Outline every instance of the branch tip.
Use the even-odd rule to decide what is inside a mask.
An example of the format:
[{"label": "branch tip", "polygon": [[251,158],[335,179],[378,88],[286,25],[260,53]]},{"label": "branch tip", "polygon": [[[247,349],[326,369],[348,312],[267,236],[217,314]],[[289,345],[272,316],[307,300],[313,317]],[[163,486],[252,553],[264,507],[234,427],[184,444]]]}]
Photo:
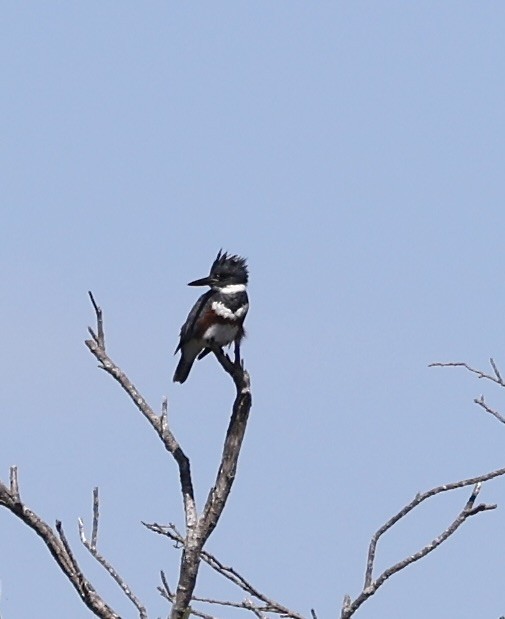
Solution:
[{"label": "branch tip", "polygon": [[14,465],[10,467],[10,493],[13,499],[16,503],[20,503],[20,498],[18,478],[18,471],[17,466]]},{"label": "branch tip", "polygon": [[96,344],[100,347],[105,350],[105,342],[103,324],[103,315],[101,307],[97,303],[92,292],[88,291],[89,296],[95,312],[97,324],[97,333],[95,334],[93,330],[89,326],[88,330]]},{"label": "branch tip", "polygon": [[96,549],[97,543],[98,530],[99,522],[99,488],[94,486],[93,493],[93,519],[92,523],[91,546],[94,549]]}]

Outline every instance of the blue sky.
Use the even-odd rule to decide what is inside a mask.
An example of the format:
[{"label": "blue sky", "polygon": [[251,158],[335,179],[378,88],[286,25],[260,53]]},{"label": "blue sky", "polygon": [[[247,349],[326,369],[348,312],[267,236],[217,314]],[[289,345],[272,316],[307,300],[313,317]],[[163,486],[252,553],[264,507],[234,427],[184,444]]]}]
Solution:
[{"label": "blue sky", "polygon": [[[119,387],[100,370],[82,343],[93,317],[85,291],[92,289],[104,309],[109,353],[155,407],[168,395],[171,425],[191,458],[200,506],[215,475],[233,393],[230,382],[210,356],[197,365],[184,386],[171,384],[178,330],[197,292],[184,284],[206,273],[219,247],[248,257],[251,272],[248,338],[242,349],[253,382],[254,404],[235,486],[209,549],[272,596],[306,615],[313,606],[321,619],[336,615],[345,592],[356,596],[362,585],[367,544],[373,532],[418,491],[504,466],[505,428],[471,403],[483,391],[492,405],[505,411],[503,393],[462,371],[427,368],[433,360],[464,360],[483,368],[492,355],[505,372],[502,269],[505,222],[503,171],[505,163],[504,5],[496,2],[233,2],[10,3],[3,6],[0,27],[3,96],[0,101],[2,193],[0,260],[2,313],[0,478],[7,480],[9,465],[18,464],[23,500],[49,522],[61,519],[89,578],[123,617],[135,615],[109,578],[78,545],[77,517],[90,521],[92,486],[99,485],[102,499],[101,549],[157,618],[167,611],[156,590],[160,568],[175,582],[179,554],[140,526],[139,520],[182,523],[176,467]],[[500,508],[475,517],[431,556],[392,579],[355,615],[363,618],[496,617],[504,613],[505,479],[487,483],[480,498]],[[4,511],[0,512],[1,618],[90,616],[34,534]],[[449,525],[469,497],[467,491],[433,499],[384,538],[379,547],[378,569],[416,551]],[[230,589],[203,569],[199,594],[231,598]]]}]

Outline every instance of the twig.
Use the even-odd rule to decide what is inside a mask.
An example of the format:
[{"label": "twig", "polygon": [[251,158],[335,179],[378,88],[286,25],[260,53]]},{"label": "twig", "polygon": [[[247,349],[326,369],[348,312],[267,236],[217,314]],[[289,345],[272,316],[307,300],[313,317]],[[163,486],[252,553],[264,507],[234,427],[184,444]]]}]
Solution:
[{"label": "twig", "polygon": [[10,478],[10,489],[0,481],[0,506],[5,507],[32,529],[43,541],[56,562],[89,610],[102,619],[120,619],[119,615],[99,596],[90,582],[86,580],[81,571],[67,541],[60,523],[56,523],[59,535],[44,521],[35,513],[28,508],[20,499],[16,467],[11,467]]},{"label": "twig", "polygon": [[56,520],[55,527],[58,533],[59,537],[61,541],[75,573],[81,581],[83,577],[80,569],[74,556],[64,532],[61,520]]},{"label": "twig", "polygon": [[493,358],[490,358],[490,363],[492,367],[496,377],[501,385],[505,385],[505,384],[503,381],[499,371],[495,362]]},{"label": "twig", "polygon": [[161,579],[166,596],[165,594],[165,596],[168,600],[172,601],[173,597],[173,594],[168,584],[165,574],[163,570],[161,570],[160,573]]},{"label": "twig", "polygon": [[[155,414],[153,410],[127,376],[109,357],[99,336],[94,337],[94,331],[90,329],[93,339],[85,341],[86,346],[99,362],[101,367],[118,382],[142,414],[148,421],[157,433],[166,448],[175,460],[179,468],[180,480],[187,528],[192,530],[196,526],[197,518],[196,507],[189,460],[171,431],[162,421],[163,417]],[[96,303],[91,293],[90,295],[96,315],[98,333],[103,332],[103,313]]]},{"label": "twig", "polygon": [[[490,364],[494,372],[494,376],[473,368],[466,363],[462,362],[455,362],[441,363],[439,362],[430,364],[428,367],[463,367],[472,373],[476,374],[479,378],[483,378],[491,381],[505,388],[505,383],[497,366],[493,358],[490,358]],[[484,395],[482,395],[478,398],[476,398],[472,401],[487,412],[492,415],[501,422],[505,424],[505,416],[501,414],[501,413],[490,407],[485,402]]]},{"label": "twig", "polygon": [[91,543],[86,537],[84,530],[84,524],[81,518],[78,519],[78,527],[81,541],[86,548],[90,553],[107,571],[119,586],[138,611],[140,619],[147,619],[147,611],[143,605],[125,581],[105,558],[99,552],[96,547],[96,538],[98,529],[99,509],[99,505],[98,488],[95,487],[93,493],[93,521]]},{"label": "twig", "polygon": [[505,424],[505,418],[502,414],[488,406],[485,400],[483,395],[481,395],[480,398],[476,398],[472,401],[476,404],[483,408],[484,410],[492,415],[500,421],[500,422]]},{"label": "twig", "polygon": [[166,431],[168,427],[168,401],[167,397],[164,397],[162,401],[161,412],[160,420],[160,424],[162,432],[166,432]]},{"label": "twig", "polygon": [[99,347],[105,349],[105,339],[103,325],[103,316],[101,307],[98,306],[91,291],[87,291],[89,296],[95,312],[97,321],[97,334],[95,334],[91,327],[87,327],[89,332]]},{"label": "twig", "polygon": [[[163,597],[172,604],[175,599],[175,595],[171,590],[168,584],[165,574],[161,569],[160,574],[163,586],[158,586],[157,588],[162,597]],[[193,607],[189,607],[188,610],[189,614],[199,617],[202,619],[216,619],[216,618],[192,608]]]},{"label": "twig", "polygon": [[193,601],[207,604],[240,609],[251,611],[254,615],[260,619],[265,619],[265,613],[270,609],[264,608],[257,607],[249,598],[241,602],[235,602],[224,600],[220,600],[211,598],[207,598],[194,596]]},{"label": "twig", "polygon": [[16,503],[20,503],[20,495],[19,490],[18,477],[17,466],[10,466],[10,493]]},{"label": "twig", "polygon": [[92,550],[96,549],[97,543],[98,530],[99,520],[99,490],[96,486],[93,490],[93,518],[92,525],[91,544]]},{"label": "twig", "polygon": [[[226,566],[221,562],[212,554],[205,550],[201,550],[201,559],[215,571],[230,581],[249,595],[262,602],[265,606],[260,608],[264,612],[269,612],[278,614],[288,619],[304,619],[302,615],[290,609],[278,602],[268,597],[256,588],[233,568]],[[178,547],[185,545],[185,539],[173,524],[166,525],[162,525],[155,523],[149,523],[141,522],[145,527],[154,532],[167,537],[176,543]]]},{"label": "twig", "polygon": [[438,362],[430,363],[427,367],[462,367],[466,369],[470,372],[476,374],[479,378],[483,378],[491,381],[501,386],[505,387],[505,383],[502,378],[493,358],[490,358],[490,363],[492,367],[494,372],[494,376],[486,373],[480,370],[475,369],[470,366],[465,362]]},{"label": "twig", "polygon": [[477,484],[501,476],[505,474],[505,468],[501,468],[486,474],[460,481],[450,483],[433,488],[423,493],[418,493],[415,498],[383,525],[373,536],[370,543],[368,554],[364,588],[366,588],[370,585],[372,578],[373,566],[375,558],[376,548],[379,538],[397,522],[421,503],[435,495],[445,492],[464,487]]},{"label": "twig", "polygon": [[[192,601],[209,604],[248,610],[252,612],[259,619],[266,619],[264,614],[262,612],[263,609],[258,608],[252,601],[247,599],[242,602],[236,602],[226,601],[209,598],[205,598],[193,596]],[[159,585],[158,590],[162,596],[170,602],[174,602],[175,596],[168,584],[165,573],[161,569],[160,574],[163,587]],[[191,607],[191,613],[196,614],[194,609]],[[197,616],[208,616],[203,613],[201,613]]]},{"label": "twig", "polygon": [[[349,619],[361,605],[390,577],[414,562],[424,557],[438,547],[449,537],[471,516],[481,512],[495,509],[496,505],[481,504],[474,507],[475,501],[480,491],[482,482],[505,474],[505,467],[484,475],[440,486],[418,495],[407,505],[381,527],[373,536],[370,543],[368,554],[364,586],[362,591],[353,602],[348,595],[344,599],[341,615],[341,619]],[[474,485],[473,491],[461,512],[449,527],[440,535],[416,553],[404,559],[382,572],[377,579],[373,581],[373,571],[377,542],[382,535],[397,522],[425,500],[437,494],[447,491],[468,486]]]}]

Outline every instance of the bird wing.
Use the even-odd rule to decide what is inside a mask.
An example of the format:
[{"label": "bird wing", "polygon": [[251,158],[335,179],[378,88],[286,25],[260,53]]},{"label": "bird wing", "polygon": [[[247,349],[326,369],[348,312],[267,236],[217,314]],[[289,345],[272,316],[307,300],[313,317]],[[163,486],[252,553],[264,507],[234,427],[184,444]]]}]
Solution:
[{"label": "bird wing", "polygon": [[212,290],[208,290],[208,291],[199,297],[199,298],[193,306],[185,322],[182,326],[180,332],[180,340],[175,352],[176,354],[185,342],[190,339],[195,324],[204,306],[212,294]]}]

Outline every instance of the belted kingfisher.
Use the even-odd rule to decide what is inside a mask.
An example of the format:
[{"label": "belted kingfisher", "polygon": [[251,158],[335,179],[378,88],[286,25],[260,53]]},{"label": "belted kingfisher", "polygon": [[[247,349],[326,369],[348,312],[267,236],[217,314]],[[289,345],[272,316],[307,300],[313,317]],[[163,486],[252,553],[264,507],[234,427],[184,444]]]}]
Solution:
[{"label": "belted kingfisher", "polygon": [[175,352],[181,351],[181,357],[173,377],[174,382],[184,383],[196,358],[201,359],[212,351],[207,345],[212,342],[221,347],[235,343],[236,362],[239,358],[240,342],[244,335],[243,323],[249,307],[247,291],[248,271],[245,259],[237,255],[230,255],[220,250],[211,267],[209,276],[190,282],[188,286],[210,286],[210,290],[203,294],[194,305],[180,331],[180,340]]}]

